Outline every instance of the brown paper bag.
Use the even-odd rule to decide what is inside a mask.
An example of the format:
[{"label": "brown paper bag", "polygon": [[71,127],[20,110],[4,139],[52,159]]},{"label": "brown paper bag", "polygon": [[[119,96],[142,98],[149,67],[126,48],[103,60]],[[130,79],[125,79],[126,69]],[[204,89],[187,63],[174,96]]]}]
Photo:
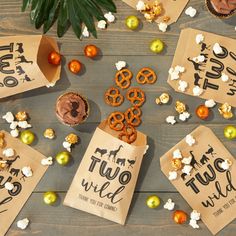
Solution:
[{"label": "brown paper bag", "polygon": [[55,51],[59,52],[59,49],[55,40],[51,38],[45,36],[39,35],[26,35],[24,36],[15,36],[1,37],[0,40],[0,98],[6,97],[26,91],[56,83],[60,78],[61,66],[54,66],[48,63],[48,55],[51,51]]},{"label": "brown paper bag", "polygon": [[[235,108],[236,104],[236,40],[214,34],[193,29],[188,28],[182,30],[180,36],[172,64],[172,68],[178,65],[185,67],[186,71],[182,74],[178,80],[171,80],[171,77],[168,78],[168,83],[178,92],[182,92],[178,90],[179,84],[179,79],[188,82],[188,87],[185,93],[193,96],[193,87],[198,86],[204,90],[204,91],[200,97],[206,99],[213,99],[218,102],[223,103],[227,102]],[[223,48],[224,53],[217,55],[213,53],[213,45],[218,42]],[[207,60],[202,63],[198,63],[193,60],[193,58],[199,56],[200,54],[204,55]],[[198,45],[195,40],[197,34],[202,34],[205,38],[203,43]],[[230,80],[229,82],[223,82],[221,79],[222,72],[229,76]]]},{"label": "brown paper bag", "polygon": [[138,131],[137,140],[131,145],[126,143],[118,139],[115,132],[110,129],[106,122],[102,122],[96,130],[85,153],[83,158],[66,196],[64,202],[65,205],[82,210],[118,223],[120,224],[124,224],[126,219],[135,187],[143,157],[147,149],[146,140],[146,136]]},{"label": "brown paper bag", "polygon": [[[193,169],[190,176],[184,174],[179,170],[177,179],[171,181],[172,183],[193,209],[201,213],[201,218],[211,232],[215,234],[236,218],[236,164],[234,158],[209,128],[202,126],[201,125],[191,133],[196,142],[193,146],[189,146],[184,139],[177,144],[160,158],[161,169],[168,178],[170,171],[173,171],[171,164],[173,153],[176,149],[180,150],[183,157],[192,157],[190,165],[194,168]],[[227,159],[228,159],[233,163],[229,170],[224,170],[220,164]]]},{"label": "brown paper bag", "polygon": [[[4,131],[0,131],[5,134],[5,140],[6,146],[2,149],[0,148],[0,207],[0,235],[3,236],[7,231],[23,206],[42,177],[46,171],[48,167],[40,165],[41,159],[45,158],[44,156],[32,148],[13,137],[8,133]],[[33,173],[33,177],[26,177],[22,174],[21,169],[28,166],[31,167]],[[8,158],[3,155],[3,150],[7,148],[13,148],[16,154],[12,157],[8,157]],[[10,182],[14,185],[14,189],[10,191],[6,190],[4,186],[6,182]]]},{"label": "brown paper bag", "polygon": [[[170,19],[167,23],[169,25],[176,22],[180,16],[185,7],[189,1],[190,0],[179,0],[175,1],[165,0],[161,0],[158,2],[162,3],[163,9],[164,9],[163,13],[154,21],[158,23],[163,22],[163,16],[167,16],[171,18]],[[136,9],[136,6],[139,0],[121,0],[133,8]],[[152,4],[156,0],[149,0],[151,1],[144,0],[143,2]]]}]

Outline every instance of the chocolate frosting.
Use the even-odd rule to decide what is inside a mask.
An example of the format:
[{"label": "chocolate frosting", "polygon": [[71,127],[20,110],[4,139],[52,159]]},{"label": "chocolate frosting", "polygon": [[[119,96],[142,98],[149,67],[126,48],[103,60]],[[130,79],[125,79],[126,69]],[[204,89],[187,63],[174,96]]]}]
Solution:
[{"label": "chocolate frosting", "polygon": [[86,119],[88,115],[88,106],[87,102],[83,97],[76,93],[71,92],[63,95],[57,100],[56,109],[56,113],[59,119],[63,122],[69,125],[75,125],[80,123]]},{"label": "chocolate frosting", "polygon": [[236,11],[236,0],[211,0],[211,3],[214,9],[217,13],[224,14],[229,14],[233,12],[235,9]]}]

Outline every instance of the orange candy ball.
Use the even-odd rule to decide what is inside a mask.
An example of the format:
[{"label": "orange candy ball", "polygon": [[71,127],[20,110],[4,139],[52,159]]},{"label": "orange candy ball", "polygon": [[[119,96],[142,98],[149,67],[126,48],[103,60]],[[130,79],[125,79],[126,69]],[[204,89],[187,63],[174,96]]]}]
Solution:
[{"label": "orange candy ball", "polygon": [[175,223],[180,224],[182,224],[186,222],[188,217],[186,212],[185,212],[181,210],[176,210],[173,214],[173,221],[174,219]]},{"label": "orange candy ball", "polygon": [[204,105],[199,105],[201,106],[198,106],[196,110],[196,114],[200,119],[204,120],[208,118],[209,116],[209,112],[210,114],[209,108]]},{"label": "orange candy ball", "polygon": [[78,74],[80,71],[82,66],[80,61],[76,60],[72,60],[68,63],[68,67],[71,72],[75,74]]},{"label": "orange candy ball", "polygon": [[90,57],[88,58],[93,58],[97,56],[98,55],[99,49],[94,45],[88,45],[84,48],[84,52],[85,56]]},{"label": "orange candy ball", "polygon": [[61,61],[61,55],[55,51],[53,51],[49,53],[48,56],[48,60],[49,64],[56,65],[60,65]]}]

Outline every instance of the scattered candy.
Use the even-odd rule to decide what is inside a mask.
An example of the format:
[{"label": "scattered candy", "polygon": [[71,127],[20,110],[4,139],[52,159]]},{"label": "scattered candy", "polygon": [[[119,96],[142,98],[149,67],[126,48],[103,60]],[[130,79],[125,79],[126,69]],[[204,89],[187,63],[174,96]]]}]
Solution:
[{"label": "scattered candy", "polygon": [[166,118],[166,122],[169,124],[173,125],[177,122],[176,121],[174,116],[169,116]]},{"label": "scattered candy", "polygon": [[136,16],[132,15],[130,16],[128,16],[125,21],[126,26],[130,29],[133,30],[137,29],[139,25],[139,20]]},{"label": "scattered candy", "polygon": [[126,67],[126,62],[124,61],[117,61],[119,62],[115,63],[115,65],[118,71]]},{"label": "scattered candy", "polygon": [[90,58],[94,58],[98,55],[99,51],[99,49],[94,45],[88,45],[84,48],[84,52],[85,56],[89,57]]},{"label": "scattered candy", "polygon": [[226,119],[229,119],[233,117],[233,114],[231,110],[231,106],[227,103],[225,103],[221,105],[218,109],[219,113]]},{"label": "scattered candy", "polygon": [[189,115],[191,114],[186,111],[180,114],[179,115],[179,119],[184,122],[185,121],[190,118],[191,115]]},{"label": "scattered candy", "polygon": [[113,23],[115,21],[115,17],[111,12],[107,12],[109,13],[104,14],[104,16],[107,20],[109,23]]},{"label": "scattered candy", "polygon": [[218,54],[222,54],[223,52],[223,50],[219,43],[215,43],[213,47],[213,49],[214,53],[218,55]]},{"label": "scattered candy", "polygon": [[6,120],[8,123],[12,123],[14,120],[14,114],[13,116],[12,112],[8,112],[3,116],[1,117]]},{"label": "scattered candy", "polygon": [[169,94],[165,93],[163,93],[157,98],[156,99],[156,104],[167,104],[169,102],[170,98]]},{"label": "scattered candy", "polygon": [[212,99],[207,100],[205,102],[205,106],[209,108],[211,108],[215,106],[216,104],[214,100]]},{"label": "scattered candy", "polygon": [[165,32],[166,32],[166,31],[168,27],[169,26],[165,23],[162,22],[158,24],[158,27],[160,31]]},{"label": "scattered candy", "polygon": [[4,149],[3,152],[2,152],[5,157],[13,157],[15,153],[14,149],[10,148],[6,148],[8,149]]},{"label": "scattered candy", "polygon": [[45,138],[52,139],[56,138],[55,137],[55,131],[53,129],[49,128],[47,128],[44,132],[44,134],[43,134]]},{"label": "scattered candy", "polygon": [[203,93],[203,89],[198,86],[195,86],[193,89],[193,95],[195,96],[199,96]]},{"label": "scattered candy", "polygon": [[52,205],[57,201],[57,197],[58,198],[56,193],[51,191],[47,191],[49,192],[45,192],[43,196],[44,203],[48,205]]},{"label": "scattered candy", "polygon": [[236,138],[236,127],[231,125],[229,125],[225,127],[224,130],[224,135],[227,139],[231,140]]},{"label": "scattered candy", "polygon": [[56,156],[56,160],[58,163],[59,164],[63,166],[68,164],[70,159],[70,153],[66,151],[62,151],[64,152],[59,152]]},{"label": "scattered candy", "polygon": [[176,210],[173,214],[173,221],[174,219],[175,223],[180,224],[182,224],[186,222],[187,220],[187,213],[183,212],[185,211],[180,210]]},{"label": "scattered candy", "polygon": [[178,149],[176,149],[173,153],[173,158],[176,159],[182,159],[182,155],[180,150]]},{"label": "scattered candy", "polygon": [[227,160],[223,160],[225,161],[221,163],[220,164],[219,166],[224,170],[228,170],[232,164],[232,163],[229,159],[225,159]]},{"label": "scattered candy", "polygon": [[196,110],[196,114],[200,119],[205,120],[209,117],[209,112],[210,112],[208,108],[209,107],[204,106],[206,105],[201,105],[199,106],[198,106]]},{"label": "scattered candy", "polygon": [[49,158],[45,158],[41,160],[41,164],[45,166],[49,166],[53,164],[53,158],[51,157],[47,157]]},{"label": "scattered candy", "polygon": [[15,116],[18,121],[26,121],[28,118],[28,116],[26,112],[24,111],[21,111],[17,112],[17,114]]},{"label": "scattered candy", "polygon": [[196,141],[191,134],[188,134],[185,139],[186,143],[190,146],[194,146],[192,145],[195,144]]},{"label": "scattered candy", "polygon": [[28,218],[24,218],[24,219],[17,221],[17,227],[23,230],[26,229],[29,223],[29,222]]},{"label": "scattered candy", "polygon": [[21,170],[21,171],[25,178],[26,177],[29,178],[27,177],[32,177],[33,175],[33,173],[31,167],[27,166],[29,167],[23,167]]},{"label": "scattered candy", "polygon": [[190,157],[186,157],[182,159],[182,163],[186,165],[189,165],[191,163],[192,157],[193,156],[188,156]]},{"label": "scattered candy", "polygon": [[16,129],[10,131],[11,136],[15,138],[19,136],[19,131]]},{"label": "scattered candy", "polygon": [[186,105],[183,103],[179,101],[176,101],[175,108],[176,111],[180,114],[186,111]]},{"label": "scattered candy", "polygon": [[72,133],[68,135],[65,137],[65,140],[71,144],[75,144],[79,142],[79,139],[77,135]]},{"label": "scattered candy", "polygon": [[204,35],[200,34],[197,34],[195,39],[197,44],[201,44],[204,40]]},{"label": "scattered candy", "polygon": [[21,132],[20,136],[20,140],[24,143],[28,145],[32,144],[34,142],[35,138],[35,137],[34,133],[29,130],[24,130],[26,131]]},{"label": "scattered candy", "polygon": [[170,211],[172,211],[174,209],[175,205],[175,203],[171,200],[173,199],[168,199],[166,203],[165,203],[163,207],[165,208],[163,209],[166,209]]},{"label": "scattered candy", "polygon": [[140,11],[145,14],[144,15],[145,19],[149,22],[151,22],[153,21],[162,14],[163,10],[164,10],[162,6],[159,2],[160,1],[154,1],[154,2],[150,4],[146,3],[142,3],[142,1],[139,1],[137,5],[136,4],[136,9]]},{"label": "scattered candy", "polygon": [[26,121],[19,121],[18,124],[19,127],[23,129],[31,128],[32,127],[31,124],[30,124]]},{"label": "scattered candy", "polygon": [[196,229],[199,228],[199,225],[198,225],[196,220],[192,219],[191,218],[189,224],[192,228]]},{"label": "scattered candy", "polygon": [[176,179],[177,177],[177,172],[175,171],[171,171],[170,170],[168,179],[171,180],[171,181]]},{"label": "scattered candy", "polygon": [[14,189],[14,185],[12,183],[8,182],[6,182],[4,186],[6,190],[10,191]]},{"label": "scattered candy", "polygon": [[86,38],[90,36],[90,34],[87,27],[86,26],[83,28],[82,35],[82,36]]},{"label": "scattered candy", "polygon": [[178,90],[184,92],[185,92],[187,87],[188,87],[188,83],[186,81],[180,80],[179,79],[179,83]]},{"label": "scattered candy", "polygon": [[100,29],[105,29],[106,28],[106,24],[107,24],[105,20],[100,20],[99,22],[98,20],[97,27]]},{"label": "scattered candy", "polygon": [[185,165],[182,170],[182,172],[190,176],[191,170],[194,168],[190,165]]},{"label": "scattered candy", "polygon": [[58,52],[54,51],[50,53],[49,52],[48,59],[49,64],[56,65],[60,65],[61,61],[61,56]]},{"label": "scattered candy", "polygon": [[159,40],[161,39],[155,39],[157,40],[153,40],[150,44],[150,50],[155,53],[160,53],[162,52],[164,48],[164,44],[163,41]]},{"label": "scattered candy", "polygon": [[171,165],[175,171],[181,170],[183,166],[182,163],[183,162],[179,159],[173,158],[171,161]]},{"label": "scattered candy", "polygon": [[146,201],[146,203],[148,207],[153,209],[158,207],[160,204],[160,200],[158,196],[154,195],[150,196],[149,196]]},{"label": "scattered candy", "polygon": [[71,72],[75,74],[78,74],[81,70],[82,65],[81,65],[80,61],[76,60],[72,60],[68,63],[68,67]]},{"label": "scattered candy", "polygon": [[222,81],[224,82],[228,82],[229,80],[229,76],[224,73],[222,73],[221,78]]},{"label": "scattered candy", "polygon": [[191,7],[189,7],[185,10],[185,14],[193,18],[193,16],[194,18],[197,13],[197,10],[194,8],[190,6]]}]

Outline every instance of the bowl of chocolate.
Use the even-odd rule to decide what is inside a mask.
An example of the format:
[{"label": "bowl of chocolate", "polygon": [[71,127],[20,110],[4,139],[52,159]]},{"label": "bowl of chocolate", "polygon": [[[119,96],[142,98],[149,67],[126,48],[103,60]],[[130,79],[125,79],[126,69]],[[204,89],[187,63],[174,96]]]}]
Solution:
[{"label": "bowl of chocolate", "polygon": [[206,4],[207,8],[208,9],[210,13],[219,18],[228,18],[236,14],[236,0],[206,0]]},{"label": "bowl of chocolate", "polygon": [[89,105],[87,99],[81,95],[75,92],[68,92],[64,94],[63,94],[57,99],[56,106],[56,114],[58,119],[64,124],[70,126],[76,126],[84,122],[87,118],[89,114]]}]

